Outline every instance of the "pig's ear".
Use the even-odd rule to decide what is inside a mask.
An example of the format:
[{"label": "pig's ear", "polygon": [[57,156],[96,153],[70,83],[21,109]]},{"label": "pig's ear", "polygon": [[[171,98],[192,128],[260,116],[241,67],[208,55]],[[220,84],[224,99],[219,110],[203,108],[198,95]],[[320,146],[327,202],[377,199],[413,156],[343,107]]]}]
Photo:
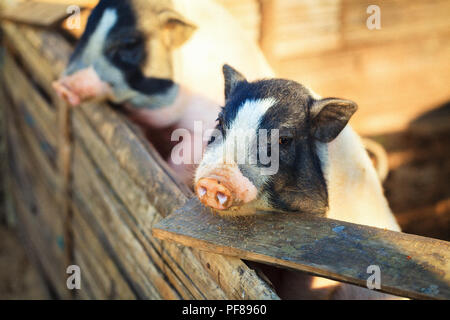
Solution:
[{"label": "pig's ear", "polygon": [[197,28],[195,25],[186,19],[180,14],[175,11],[171,10],[163,10],[158,16],[161,23],[162,29],[164,32],[164,38],[167,45],[172,48],[176,48],[180,46],[184,43],[190,38]]},{"label": "pig's ear", "polygon": [[321,142],[328,143],[335,139],[347,124],[351,117],[357,111],[357,105],[354,101],[332,98],[327,98],[315,102],[312,106],[311,111],[311,133],[313,137]]},{"label": "pig's ear", "polygon": [[224,65],[223,66],[223,71],[225,83],[225,100],[228,100],[229,97],[239,82],[243,81],[246,82],[246,80],[244,76],[239,72],[230,66],[226,64]]}]

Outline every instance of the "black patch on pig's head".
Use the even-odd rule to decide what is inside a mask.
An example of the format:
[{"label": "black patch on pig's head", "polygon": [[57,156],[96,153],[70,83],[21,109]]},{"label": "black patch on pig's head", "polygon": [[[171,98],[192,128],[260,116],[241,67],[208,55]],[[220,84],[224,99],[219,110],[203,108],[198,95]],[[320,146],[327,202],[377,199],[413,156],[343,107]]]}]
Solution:
[{"label": "black patch on pig's head", "polygon": [[70,59],[71,63],[79,59],[85,49],[92,35],[96,30],[106,10],[113,9],[117,15],[117,21],[108,33],[103,46],[103,56],[114,66],[119,69],[127,85],[132,89],[144,95],[163,94],[174,85],[173,80],[153,77],[147,77],[143,74],[142,69],[143,65],[148,58],[150,58],[145,45],[147,40],[143,34],[138,28],[137,23],[137,16],[132,1],[114,0],[101,0],[94,9],[89,17],[86,28]]},{"label": "black patch on pig's head", "polygon": [[[328,207],[328,196],[327,187],[318,155],[317,142],[328,143],[335,139],[345,126],[357,107],[353,101],[332,98],[315,100],[309,89],[294,81],[279,79],[262,80],[248,83],[244,78],[238,77],[227,97],[225,106],[220,114],[220,121],[225,128],[231,126],[239,111],[246,101],[254,101],[270,98],[276,101],[260,119],[258,129],[279,130],[279,171],[269,177],[258,195],[265,196],[271,207],[278,210],[308,212],[320,214],[325,214]],[[242,172],[250,181],[256,182],[257,178],[253,176],[247,165],[239,165]],[[257,166],[262,167],[258,162]]]}]

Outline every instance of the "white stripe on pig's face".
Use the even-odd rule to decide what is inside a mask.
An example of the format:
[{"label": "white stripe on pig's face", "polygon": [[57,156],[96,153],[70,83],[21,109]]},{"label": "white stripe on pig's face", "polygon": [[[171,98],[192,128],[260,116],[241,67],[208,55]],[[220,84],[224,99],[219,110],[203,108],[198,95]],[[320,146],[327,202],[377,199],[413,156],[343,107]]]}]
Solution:
[{"label": "white stripe on pig's face", "polygon": [[[172,9],[171,1],[115,0],[101,0],[91,14],[85,30],[70,60],[64,76],[55,87],[62,92],[67,92],[81,101],[92,98],[97,98],[95,93],[101,93],[108,90],[99,90],[109,87],[108,96],[116,103],[128,102],[135,107],[142,108],[156,108],[169,105],[173,102],[178,92],[178,88],[172,80],[172,51],[175,46],[180,45],[187,39],[194,28]],[[80,79],[89,74],[83,71],[89,68],[96,72],[96,77],[102,81],[97,91],[80,84]],[[100,82],[87,79],[87,83],[96,83]]]},{"label": "white stripe on pig's face", "polygon": [[[226,123],[221,123],[218,127],[220,134],[215,141],[209,144],[208,150],[205,154],[199,167],[196,172],[197,191],[205,201],[208,197],[209,205],[216,209],[227,209],[233,206],[254,202],[257,197],[257,190],[262,190],[269,176],[260,174],[261,169],[256,166],[258,159],[258,127],[265,113],[277,102],[272,98],[265,99],[251,99],[243,102],[238,108],[234,118]],[[218,190],[214,185],[216,180],[222,183],[231,193],[227,193],[220,185]],[[222,122],[223,114],[218,117]],[[246,177],[251,176],[251,180]]]},{"label": "white stripe on pig's face", "polygon": [[[318,99],[305,87],[293,81],[280,79],[262,80],[249,83],[234,69],[224,66],[226,104],[219,115],[217,128],[222,134],[210,143],[196,172],[195,187],[197,195],[204,204],[225,213],[240,214],[254,210],[297,211],[325,214],[328,206],[328,192],[315,142],[327,143],[336,138],[356,109],[356,105],[350,101],[338,99]],[[270,163],[264,163],[261,156],[266,152],[258,153],[263,146],[261,136],[269,133],[268,144]],[[264,175],[261,171],[272,165],[277,161],[276,170]],[[239,153],[244,154],[245,163],[238,161]],[[249,130],[251,138],[247,140],[243,130]],[[256,153],[251,152],[254,148],[258,149]],[[252,159],[253,154],[258,155]]]},{"label": "white stripe on pig's face", "polygon": [[[103,60],[107,60],[103,56],[103,50],[106,39],[109,33],[116,23],[118,19],[117,12],[116,8],[107,8],[103,13],[94,31],[90,36],[87,41],[84,47],[84,50],[79,50],[78,55],[74,54],[71,59],[72,61],[67,68],[64,73],[67,74],[71,74],[81,68],[76,64],[80,64],[84,67],[93,63],[97,60]],[[106,61],[102,63],[107,63]]]}]

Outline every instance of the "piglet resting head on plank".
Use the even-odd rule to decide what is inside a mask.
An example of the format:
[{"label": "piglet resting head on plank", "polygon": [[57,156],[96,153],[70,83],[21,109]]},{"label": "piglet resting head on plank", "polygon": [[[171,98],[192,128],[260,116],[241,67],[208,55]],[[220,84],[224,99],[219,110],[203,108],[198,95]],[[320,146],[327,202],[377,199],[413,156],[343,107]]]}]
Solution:
[{"label": "piglet resting head on plank", "polygon": [[328,192],[321,159],[316,143],[329,143],[339,135],[358,107],[352,101],[332,98],[324,99],[319,98],[307,88],[296,82],[282,79],[274,79],[249,82],[240,73],[229,66],[224,66],[226,104],[219,115],[216,130],[212,136],[195,176],[195,191],[202,204],[227,214],[247,214],[259,210],[282,211],[299,211],[325,214],[328,207]]}]

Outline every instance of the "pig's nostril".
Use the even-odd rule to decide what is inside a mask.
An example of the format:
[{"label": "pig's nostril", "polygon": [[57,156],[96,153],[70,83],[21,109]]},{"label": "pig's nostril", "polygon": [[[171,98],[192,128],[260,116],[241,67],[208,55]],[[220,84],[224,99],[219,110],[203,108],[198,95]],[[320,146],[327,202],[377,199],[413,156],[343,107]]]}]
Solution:
[{"label": "pig's nostril", "polygon": [[198,189],[198,193],[200,197],[203,197],[207,192],[206,188],[202,187],[199,187]]},{"label": "pig's nostril", "polygon": [[195,191],[197,196],[201,202],[205,205],[214,209],[221,210],[227,209],[233,202],[233,196],[230,190],[223,183],[219,183],[218,179],[212,178],[202,178],[197,182]]},{"label": "pig's nostril", "polygon": [[220,192],[217,193],[217,198],[220,204],[223,205],[227,202],[228,198],[226,195]]}]

